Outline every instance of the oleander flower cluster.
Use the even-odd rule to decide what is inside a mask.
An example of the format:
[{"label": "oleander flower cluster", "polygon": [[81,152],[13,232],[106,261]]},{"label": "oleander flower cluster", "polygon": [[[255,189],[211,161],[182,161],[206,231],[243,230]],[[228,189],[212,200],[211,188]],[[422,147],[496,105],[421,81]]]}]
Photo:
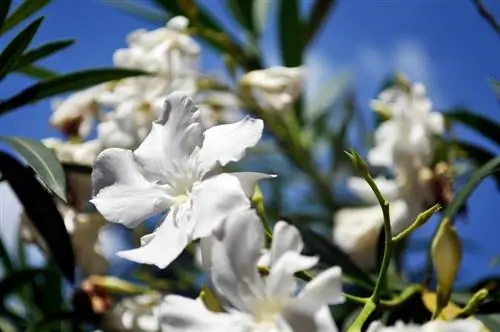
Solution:
[{"label": "oleander flower cluster", "polygon": [[[368,153],[367,160],[370,165],[387,169],[392,173],[390,179],[382,176],[375,179],[378,187],[390,204],[392,231],[395,235],[407,228],[415,219],[417,215],[439,201],[439,195],[435,190],[435,175],[431,164],[433,160],[433,139],[444,132],[444,120],[442,114],[432,110],[432,103],[427,96],[425,86],[419,82],[412,85],[402,86],[397,85],[384,90],[371,104],[372,108],[387,119],[375,131],[375,144]],[[334,216],[333,239],[340,247],[351,255],[352,259],[365,269],[371,269],[375,263],[375,250],[379,235],[383,227],[383,217],[375,195],[363,178],[351,177],[346,182],[349,189],[368,206],[362,207],[341,209]]]}]

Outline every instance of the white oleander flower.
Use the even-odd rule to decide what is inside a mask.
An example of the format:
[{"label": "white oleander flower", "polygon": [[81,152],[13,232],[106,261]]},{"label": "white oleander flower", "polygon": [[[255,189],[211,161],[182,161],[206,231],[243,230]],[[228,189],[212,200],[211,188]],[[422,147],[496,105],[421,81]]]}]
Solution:
[{"label": "white oleander flower", "polygon": [[77,135],[81,138],[85,138],[90,134],[94,120],[99,109],[97,102],[98,97],[109,88],[108,84],[101,84],[72,94],[64,100],[54,100],[52,104],[53,112],[49,121],[52,125],[69,136],[73,135]]},{"label": "white oleander flower", "polygon": [[402,322],[397,322],[396,325],[389,327],[384,326],[381,322],[373,322],[369,327],[367,332],[479,332],[484,331],[484,326],[480,321],[472,319],[459,319],[452,321],[441,321],[437,320],[429,322],[423,325],[410,324],[406,324]]},{"label": "white oleander flower", "polygon": [[269,276],[261,277],[257,269],[262,249],[265,245],[264,232],[261,222],[253,209],[232,212],[219,229],[215,231],[213,236],[202,239],[202,260],[209,273],[218,295],[226,299],[230,305],[225,307],[225,312],[211,312],[200,301],[173,295],[166,296],[160,310],[160,318],[163,331],[203,331],[207,332],[224,331],[252,331],[256,332],[301,331],[338,331],[328,311],[328,305],[341,303],[343,299],[341,288],[341,270],[337,267],[333,267],[321,273],[298,292],[297,284],[294,273],[314,266],[319,261],[317,257],[304,256],[300,254],[303,245],[298,231],[293,227],[282,222],[278,223],[275,229],[277,236],[271,246]]},{"label": "white oleander flower", "polygon": [[406,168],[411,166],[415,168],[426,166],[432,158],[432,136],[442,134],[444,130],[444,119],[441,113],[432,111],[432,103],[427,96],[425,87],[420,83],[414,83],[409,92],[405,91],[398,87],[392,87],[385,90],[380,94],[378,99],[371,102],[371,106],[376,110],[383,109],[391,118],[381,124],[375,133],[375,147],[369,151],[368,160],[370,164],[375,165]]},{"label": "white oleander flower", "polygon": [[116,148],[107,149],[98,156],[94,165],[92,176],[94,196],[91,201],[108,221],[122,224],[128,227],[135,227],[148,218],[169,210],[162,224],[151,234],[143,236],[141,248],[117,253],[122,257],[136,262],[155,265],[163,269],[172,262],[191,241],[208,236],[232,210],[245,209],[250,206],[250,200],[256,181],[271,176],[260,173],[220,173],[220,167],[243,158],[246,149],[255,146],[262,135],[263,121],[247,117],[236,123],[216,126],[206,130],[201,125],[199,111],[191,98],[182,93],[173,93],[166,100],[164,113],[153,125],[150,133],[135,151]]},{"label": "white oleander flower", "polygon": [[87,166],[91,166],[97,156],[102,150],[102,145],[100,141],[96,140],[92,140],[80,143],[80,142],[63,141],[57,138],[46,138],[41,140],[45,146],[53,150],[59,160],[64,163],[77,164]]},{"label": "white oleander flower", "polygon": [[251,71],[241,78],[241,84],[250,88],[253,96],[258,105],[265,109],[270,109],[278,111],[286,110],[292,106],[294,102],[298,99],[302,91],[303,69],[300,67],[289,68],[285,67],[272,67],[267,69]]},{"label": "white oleander flower", "polygon": [[105,313],[101,321],[100,327],[105,331],[141,332],[160,332],[159,319],[159,307],[162,298],[160,293],[151,293],[127,298],[122,300],[111,309]]}]

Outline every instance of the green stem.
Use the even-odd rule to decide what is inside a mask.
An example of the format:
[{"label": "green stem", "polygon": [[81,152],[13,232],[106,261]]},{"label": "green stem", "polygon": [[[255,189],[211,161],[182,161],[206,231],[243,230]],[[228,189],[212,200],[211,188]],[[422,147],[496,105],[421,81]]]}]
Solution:
[{"label": "green stem", "polygon": [[368,300],[365,304],[362,310],[353,323],[346,332],[361,332],[363,326],[365,322],[369,317],[375,310],[376,309],[376,305],[372,300]]},{"label": "green stem", "polygon": [[419,214],[413,223],[406,229],[399,234],[393,237],[392,241],[395,243],[401,241],[405,238],[415,230],[427,222],[433,214],[441,209],[441,206],[438,204],[436,204],[427,210]]}]

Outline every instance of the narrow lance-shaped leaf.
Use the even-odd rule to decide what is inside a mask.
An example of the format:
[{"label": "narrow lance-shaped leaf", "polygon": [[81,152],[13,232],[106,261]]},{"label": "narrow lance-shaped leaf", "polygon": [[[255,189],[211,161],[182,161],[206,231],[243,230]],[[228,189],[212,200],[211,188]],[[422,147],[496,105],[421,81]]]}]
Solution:
[{"label": "narrow lance-shaped leaf", "polygon": [[40,10],[48,4],[51,0],[24,0],[4,22],[0,29],[0,36],[28,18]]},{"label": "narrow lance-shaped leaf", "polygon": [[62,40],[60,41],[50,42],[36,48],[29,50],[18,59],[14,67],[14,70],[18,70],[44,58],[56,53],[68,47],[74,43],[74,40]]},{"label": "narrow lance-shaped leaf", "polygon": [[11,2],[11,0],[2,0],[0,3],[0,28],[1,28],[8,14],[10,8]]},{"label": "narrow lance-shaped leaf", "polygon": [[46,80],[54,78],[59,75],[56,72],[43,67],[38,65],[29,65],[22,68],[21,68],[14,70],[18,73],[28,76],[32,78],[43,80]]},{"label": "narrow lance-shaped leaf", "polygon": [[37,179],[31,169],[27,168],[14,158],[5,153],[0,152],[0,171],[13,189],[24,208],[25,213],[32,223],[35,228],[43,239],[51,258],[58,266],[64,275],[70,282],[74,282],[74,278],[75,260],[70,239],[63,220],[51,196],[44,187]]},{"label": "narrow lance-shaped leaf", "polygon": [[480,134],[496,143],[496,144],[500,144],[500,124],[496,123],[493,119],[485,117],[476,113],[470,112],[469,110],[462,108],[458,108],[452,111],[443,113],[446,119],[452,122],[458,122],[476,131]]},{"label": "narrow lance-shaped leaf", "polygon": [[124,13],[135,17],[143,19],[147,21],[162,24],[166,23],[170,16],[164,12],[161,12],[148,7],[141,4],[134,3],[130,1],[123,0],[119,1],[111,1],[109,0],[104,2],[118,9]]},{"label": "narrow lance-shaped leaf", "polygon": [[[456,147],[466,154],[466,157],[471,160],[477,165],[479,166],[483,165],[497,156],[493,153],[476,145],[466,142],[462,141],[456,141],[455,143]],[[498,188],[500,189],[500,172],[496,172],[492,174],[496,182]]]},{"label": "narrow lance-shaped leaf", "polygon": [[314,39],[321,27],[324,22],[325,18],[328,18],[332,7],[336,6],[337,0],[315,0],[314,4],[312,8],[311,13],[306,30],[305,41],[305,45],[310,44]]},{"label": "narrow lance-shaped leaf", "polygon": [[42,144],[41,142],[29,139],[16,137],[4,137],[0,136],[0,140],[8,144],[21,155],[21,156],[36,173],[47,186],[51,190],[64,201],[66,201],[66,184],[65,175],[62,166],[53,152]]},{"label": "narrow lance-shaped leaf", "polygon": [[0,81],[7,74],[15,67],[16,63],[22,54],[31,42],[44,18],[42,17],[33,22],[29,25],[23,30],[8,44],[0,55]]},{"label": "narrow lance-shaped leaf", "polygon": [[44,81],[36,83],[7,100],[0,102],[0,114],[2,114],[27,104],[35,102],[45,98],[55,96],[55,95],[85,88],[109,81],[118,80],[129,77],[148,74],[138,70],[107,68],[102,69],[95,69],[76,72],[57,77]]},{"label": "narrow lance-shaped leaf", "polygon": [[253,3],[252,14],[253,24],[256,35],[260,36],[264,32],[266,23],[267,23],[269,9],[272,1],[266,0],[254,0]]},{"label": "narrow lance-shaped leaf", "polygon": [[252,12],[255,0],[226,0],[227,7],[229,8],[235,19],[239,22],[242,27],[255,36],[254,21],[252,17]]},{"label": "narrow lance-shaped leaf", "polygon": [[300,18],[299,4],[297,0],[280,0],[278,10],[278,20],[279,24],[278,28],[279,34],[279,39],[281,43],[282,58],[284,66],[293,67],[302,65],[303,47],[304,46],[303,39],[303,27]]}]

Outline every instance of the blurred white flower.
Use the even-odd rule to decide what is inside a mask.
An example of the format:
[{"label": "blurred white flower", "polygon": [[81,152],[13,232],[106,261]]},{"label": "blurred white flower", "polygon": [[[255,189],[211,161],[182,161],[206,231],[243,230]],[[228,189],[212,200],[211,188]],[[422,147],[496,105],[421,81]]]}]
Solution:
[{"label": "blurred white flower", "polygon": [[204,127],[208,128],[218,124],[231,123],[239,120],[244,117],[238,97],[234,94],[230,92],[220,91],[210,91],[202,94],[198,94],[196,101],[197,100],[200,110],[201,121]]},{"label": "blurred white flower", "polygon": [[480,332],[484,330],[484,326],[480,321],[472,319],[459,319],[452,321],[438,321],[440,320],[431,321],[423,325],[410,324],[406,324],[402,322],[397,322],[396,325],[389,327],[384,326],[381,322],[375,322],[370,325],[367,332]]},{"label": "blurred white flower", "polygon": [[160,331],[159,320],[159,307],[162,298],[160,293],[152,293],[126,298],[122,300],[111,309],[105,313],[101,321],[100,327],[105,331],[141,332],[155,332]]},{"label": "blurred white flower", "polygon": [[226,308],[226,312],[215,313],[205,308],[201,301],[170,295],[166,297],[160,309],[160,318],[163,331],[274,331],[338,331],[329,313],[328,305],[343,302],[341,287],[341,270],[337,267],[333,267],[321,273],[298,292],[295,276],[295,272],[311,268],[318,262],[317,257],[302,256],[300,252],[303,245],[300,236],[294,227],[281,222],[275,228],[279,238],[274,239],[271,250],[269,275],[265,278],[260,276],[257,268],[264,242],[264,231],[260,220],[254,210],[247,209],[232,212],[220,228],[210,237],[202,239],[202,253],[204,266],[209,268],[212,281],[219,295],[227,299],[231,306]]},{"label": "blurred white flower", "polygon": [[86,138],[90,133],[95,118],[99,108],[97,102],[98,96],[109,88],[109,84],[101,84],[75,93],[63,100],[54,100],[52,103],[53,113],[50,118],[49,123],[67,135],[72,136],[76,135],[82,138]]},{"label": "blurred white flower", "polygon": [[192,240],[208,236],[230,211],[247,208],[251,205],[248,198],[253,192],[255,182],[270,175],[258,173],[219,173],[219,167],[242,158],[246,149],[255,146],[262,135],[263,121],[246,117],[237,123],[215,126],[205,131],[200,122],[200,112],[190,97],[181,93],[173,93],[167,98],[163,115],[153,124],[151,132],[135,151],[113,148],[103,151],[96,160],[92,175],[94,197],[91,201],[108,221],[120,223],[128,227],[135,227],[148,218],[170,209],[163,222],[154,233],[144,236],[140,248],[118,253],[121,257],[141,263],[153,264],[163,269],[172,262]]},{"label": "blurred white flower", "polygon": [[391,118],[381,124],[375,133],[375,146],[369,151],[368,162],[372,165],[407,168],[418,168],[428,165],[432,157],[432,136],[442,134],[444,130],[444,119],[441,113],[432,111],[432,103],[427,96],[425,87],[420,83],[415,83],[411,87],[409,92],[397,87],[392,87],[385,90],[380,94],[378,99],[371,102],[371,106],[376,110],[382,110]]},{"label": "blurred white flower", "polygon": [[252,71],[244,75],[240,82],[244,86],[248,86],[251,90],[253,97],[259,106],[265,109],[270,109],[278,111],[282,111],[290,108],[299,97],[302,91],[303,71],[301,67],[288,68],[286,67],[273,67],[265,69]]},{"label": "blurred white flower", "polygon": [[79,142],[63,141],[57,138],[46,138],[41,140],[45,146],[53,150],[59,160],[63,163],[77,164],[87,166],[91,166],[93,163],[96,157],[102,149],[102,145],[100,141],[96,140],[92,140],[81,143]]}]

